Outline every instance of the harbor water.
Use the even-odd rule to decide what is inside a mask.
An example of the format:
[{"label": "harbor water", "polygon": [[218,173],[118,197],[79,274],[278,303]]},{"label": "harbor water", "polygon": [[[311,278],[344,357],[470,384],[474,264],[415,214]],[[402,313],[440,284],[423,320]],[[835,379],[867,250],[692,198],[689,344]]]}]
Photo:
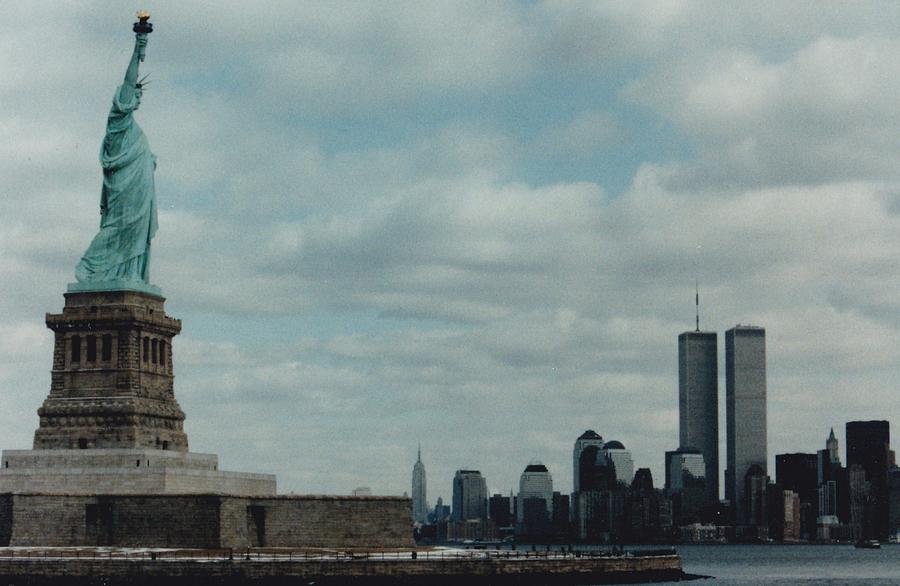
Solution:
[{"label": "harbor water", "polygon": [[857,549],[850,545],[774,545],[680,545],[677,550],[682,559],[684,572],[712,576],[712,579],[693,582],[704,586],[795,585],[900,585],[900,545],[884,545],[879,549]]}]

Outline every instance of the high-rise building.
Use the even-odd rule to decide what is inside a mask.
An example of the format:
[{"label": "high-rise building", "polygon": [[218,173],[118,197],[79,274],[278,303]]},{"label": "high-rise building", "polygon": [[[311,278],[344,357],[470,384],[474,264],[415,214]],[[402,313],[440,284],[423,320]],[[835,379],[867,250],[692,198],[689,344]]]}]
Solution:
[{"label": "high-rise building", "polygon": [[870,483],[870,496],[873,513],[873,526],[863,528],[867,535],[881,540],[888,536],[888,470],[891,464],[889,421],[854,421],[846,423],[847,466],[859,465],[865,473],[865,481]]},{"label": "high-rise building", "polygon": [[478,470],[461,469],[456,471],[453,481],[453,502],[451,516],[451,520],[456,521],[481,520],[487,519],[487,488],[485,479]]},{"label": "high-rise building", "polygon": [[[727,449],[726,498],[732,502],[736,526],[755,524],[761,517],[757,503],[748,501],[747,487],[751,486],[757,491],[761,475],[764,490],[767,471],[766,354],[764,328],[739,325],[725,332],[726,386],[726,431]],[[753,468],[753,481],[749,482],[748,472]]]},{"label": "high-rise building", "polygon": [[703,455],[700,451],[692,448],[679,448],[678,450],[666,452],[665,469],[666,473],[665,488],[670,492],[680,491],[686,486],[692,484],[694,480],[705,480],[705,474],[706,468]]},{"label": "high-rise building", "polygon": [[543,500],[547,519],[552,515],[553,497],[553,486],[552,477],[545,465],[538,461],[533,461],[528,464],[520,477],[520,487],[517,502],[524,506],[517,506],[517,522],[521,525],[525,520],[525,500],[531,498],[538,498]]},{"label": "high-rise building", "polygon": [[585,431],[582,435],[578,437],[574,445],[573,456],[573,493],[577,493],[581,490],[580,483],[580,470],[581,456],[583,451],[590,446],[594,446],[598,448],[602,448],[604,444],[602,436],[590,429]]},{"label": "high-rise building", "polygon": [[888,524],[889,536],[895,538],[900,534],[900,468],[894,466],[889,469],[888,474],[888,493],[889,497],[888,510]]},{"label": "high-rise building", "polygon": [[818,515],[819,496],[818,491],[818,455],[813,453],[776,454],[776,481],[782,491],[789,491],[795,493],[799,500],[800,522],[795,528],[797,532],[795,538],[813,539],[816,534],[816,519]]},{"label": "high-rise building", "polygon": [[703,456],[706,468],[705,475],[709,501],[717,501],[719,497],[718,375],[717,356],[717,334],[713,332],[701,332],[698,327],[697,331],[681,333],[678,338],[679,389],[679,442],[681,447],[698,449]]},{"label": "high-rise building", "polygon": [[421,446],[418,447],[417,460],[413,467],[412,482],[413,518],[414,522],[426,524],[428,512],[426,501],[426,474],[425,467],[421,459]]},{"label": "high-rise building", "polygon": [[631,453],[622,443],[616,440],[612,440],[605,443],[600,450],[601,456],[612,462],[616,471],[616,481],[622,483],[629,487],[634,477],[634,465]]},{"label": "high-rise building", "polygon": [[691,448],[679,448],[678,450],[666,452],[665,470],[666,474],[665,486],[667,496],[672,499],[675,521],[679,524],[693,523],[699,520],[705,504],[709,503],[705,474],[707,469],[702,455],[699,450]]},{"label": "high-rise building", "polygon": [[512,526],[515,523],[512,515],[512,501],[511,497],[505,496],[498,493],[493,495],[489,499],[489,516],[496,526],[503,528]]},{"label": "high-rise building", "polygon": [[829,458],[829,462],[833,464],[840,464],[839,447],[838,441],[834,433],[833,427],[832,426],[829,436],[826,441],[826,449],[828,452]]}]

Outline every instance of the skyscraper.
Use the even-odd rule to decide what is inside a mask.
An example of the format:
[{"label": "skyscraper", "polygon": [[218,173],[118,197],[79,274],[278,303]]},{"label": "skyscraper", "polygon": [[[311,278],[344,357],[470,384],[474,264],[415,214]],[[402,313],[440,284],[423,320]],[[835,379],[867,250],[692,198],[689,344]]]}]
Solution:
[{"label": "skyscraper", "polygon": [[816,518],[818,514],[819,495],[818,490],[818,455],[813,453],[776,454],[776,481],[780,490],[795,493],[799,500],[800,524],[795,526],[797,533],[796,537],[814,538],[816,534]]},{"label": "skyscraper", "polygon": [[758,514],[756,503],[747,501],[748,471],[753,469],[751,485],[755,488],[759,477],[766,478],[767,470],[766,375],[765,330],[760,327],[739,325],[725,332],[726,374],[726,431],[727,449],[726,498],[730,500],[734,509],[736,526],[746,525],[765,517]]},{"label": "skyscraper", "polygon": [[698,521],[705,505],[709,502],[705,475],[706,467],[703,456],[699,451],[693,448],[679,448],[679,450],[665,452],[665,468],[666,476],[665,483],[666,493],[672,500],[673,512],[675,519],[678,524],[692,523]]},{"label": "skyscraper", "polygon": [[529,535],[545,535],[549,533],[552,515],[553,499],[553,487],[552,478],[546,466],[538,461],[533,461],[527,465],[520,478],[520,488],[517,499],[517,533]]},{"label": "skyscraper", "polygon": [[478,470],[461,469],[456,472],[453,482],[453,503],[451,517],[453,521],[482,520],[487,519],[487,492],[486,481]]},{"label": "skyscraper", "polygon": [[582,452],[590,446],[596,446],[598,449],[604,446],[603,438],[593,430],[587,429],[582,435],[578,437],[574,445],[573,456],[573,493],[577,493],[581,490],[580,483],[580,467]]},{"label": "skyscraper", "polygon": [[705,473],[707,497],[711,501],[717,501],[719,497],[718,389],[717,346],[717,334],[713,332],[702,332],[698,330],[693,332],[684,332],[678,336],[679,390],[679,437],[680,447],[697,449],[702,455],[706,468]]},{"label": "skyscraper", "polygon": [[634,468],[633,459],[630,451],[626,449],[622,443],[616,440],[612,440],[605,443],[601,449],[601,456],[612,462],[616,471],[616,481],[622,483],[629,487],[634,478]]},{"label": "skyscraper", "polygon": [[[544,501],[548,516],[552,514],[553,496],[553,484],[552,477],[545,465],[538,461],[533,461],[528,464],[520,477],[520,488],[517,500],[522,505],[527,498],[539,498]],[[524,519],[524,506],[517,506],[517,522],[522,523]]]},{"label": "skyscraper", "polygon": [[419,446],[416,463],[414,465],[412,479],[413,521],[419,523],[426,523],[428,514],[426,500],[426,473],[424,465],[421,460],[421,446]]},{"label": "skyscraper", "polygon": [[890,466],[890,442],[889,421],[854,421],[846,423],[847,463],[848,468],[858,464],[865,472],[865,481],[870,483],[873,509],[873,526],[863,528],[866,537],[886,538],[888,533],[888,470]]}]

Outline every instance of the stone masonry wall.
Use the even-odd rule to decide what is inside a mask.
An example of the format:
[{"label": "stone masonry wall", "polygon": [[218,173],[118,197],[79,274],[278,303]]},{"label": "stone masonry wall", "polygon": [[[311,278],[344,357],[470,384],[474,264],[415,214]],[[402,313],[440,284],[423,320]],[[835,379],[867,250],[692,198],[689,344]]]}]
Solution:
[{"label": "stone masonry wall", "polygon": [[218,497],[206,496],[83,496],[13,495],[11,546],[86,546],[107,545],[125,547],[178,547],[185,546],[209,548],[218,546]]},{"label": "stone masonry wall", "polygon": [[80,495],[0,494],[0,545],[4,545],[3,536],[8,535],[8,546],[80,546],[234,548],[259,547],[412,547],[411,502],[409,498],[389,497],[296,496],[268,497],[235,497],[212,495]]},{"label": "stone masonry wall", "polygon": [[96,545],[88,542],[86,531],[85,516],[86,504],[96,504],[96,498],[71,496],[12,495],[12,520],[10,546],[28,546],[44,545],[49,546]]},{"label": "stone masonry wall", "polygon": [[0,494],[0,547],[6,547],[9,545],[10,541],[12,526],[12,495],[6,494]]},{"label": "stone masonry wall", "polygon": [[151,543],[159,547],[179,547],[189,543],[191,547],[208,548],[218,547],[220,497],[205,495],[193,496],[171,496],[99,497],[111,501],[110,543],[99,545],[114,545],[122,547],[140,547]]},{"label": "stone masonry wall", "polygon": [[221,543],[223,547],[245,547],[249,546],[272,547],[409,547],[413,545],[411,526],[411,502],[409,498],[391,497],[297,496],[282,496],[273,498],[223,498],[222,509]]}]

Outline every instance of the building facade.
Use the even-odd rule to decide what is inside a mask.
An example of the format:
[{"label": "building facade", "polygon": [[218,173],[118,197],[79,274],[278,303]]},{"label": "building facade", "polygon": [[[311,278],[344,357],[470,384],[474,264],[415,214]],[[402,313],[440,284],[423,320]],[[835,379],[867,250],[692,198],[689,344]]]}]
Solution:
[{"label": "building facade", "polygon": [[[764,328],[739,325],[725,332],[726,352],[726,441],[727,447],[726,498],[731,501],[737,526],[754,525],[761,518],[757,504],[748,499],[747,486],[756,487],[760,475],[765,479],[767,473],[766,350]],[[752,480],[747,474],[753,468]]]},{"label": "building facade", "polygon": [[888,534],[888,470],[891,464],[889,421],[879,420],[877,421],[854,421],[846,423],[847,463],[848,469],[858,464],[863,471],[870,490],[868,497],[873,513],[873,526],[864,528],[868,536],[884,540]]},{"label": "building facade", "polygon": [[582,435],[578,437],[574,445],[573,454],[573,493],[577,493],[581,490],[579,474],[581,458],[582,454],[587,447],[594,446],[599,449],[603,447],[604,443],[603,438],[593,430],[590,429],[585,431]]},{"label": "building facade", "polygon": [[[552,477],[545,465],[538,461],[533,461],[528,464],[520,477],[520,485],[517,500],[520,504],[529,498],[538,498],[544,500],[544,505],[548,515],[552,515],[553,499],[553,484]],[[524,507],[517,507],[517,522],[521,523],[524,519]]]},{"label": "building facade", "polygon": [[616,480],[629,487],[634,477],[634,465],[631,453],[622,443],[616,440],[612,440],[605,443],[600,451],[602,457],[604,457],[614,465],[616,472]]},{"label": "building facade", "polygon": [[478,470],[459,469],[455,474],[453,482],[453,500],[451,516],[451,521],[462,522],[473,520],[487,520],[487,488],[485,479]]},{"label": "building facade", "polygon": [[708,500],[717,501],[719,496],[718,376],[717,355],[717,334],[713,332],[695,332],[683,332],[678,339],[679,390],[679,441],[681,447],[698,449],[702,455],[706,467],[705,474]]}]

